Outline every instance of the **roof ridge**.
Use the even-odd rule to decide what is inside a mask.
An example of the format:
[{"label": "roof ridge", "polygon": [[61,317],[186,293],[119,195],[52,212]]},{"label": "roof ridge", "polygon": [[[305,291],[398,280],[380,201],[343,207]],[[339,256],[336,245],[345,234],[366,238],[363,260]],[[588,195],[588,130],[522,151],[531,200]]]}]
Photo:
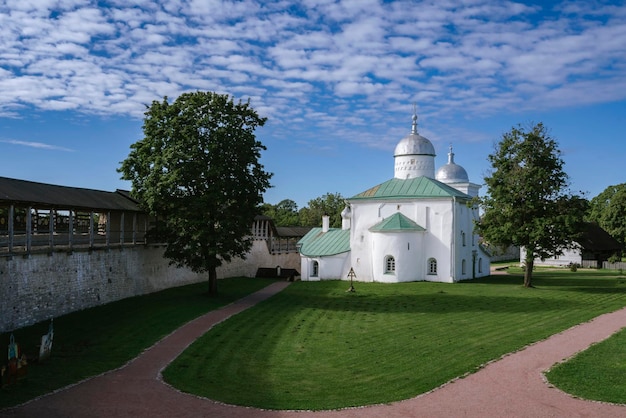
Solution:
[{"label": "roof ridge", "polygon": [[409,179],[403,179],[393,178],[364,191],[349,199],[362,199],[371,198],[376,199],[399,198],[422,198],[445,197],[454,197],[469,198],[469,195],[456,189],[453,187],[435,179],[424,176],[421,176]]}]

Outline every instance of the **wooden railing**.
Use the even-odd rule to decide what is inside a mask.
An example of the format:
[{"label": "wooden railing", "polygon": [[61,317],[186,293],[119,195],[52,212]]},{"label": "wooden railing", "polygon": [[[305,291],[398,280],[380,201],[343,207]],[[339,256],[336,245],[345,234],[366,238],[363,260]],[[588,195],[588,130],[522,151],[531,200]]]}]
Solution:
[{"label": "wooden railing", "polygon": [[0,223],[0,256],[60,251],[69,251],[142,244],[146,243],[146,233],[148,226],[147,218],[144,214],[135,212],[79,213],[68,210],[60,212],[50,210],[42,215],[39,211],[32,208],[22,208],[16,209],[10,207],[4,209]]}]

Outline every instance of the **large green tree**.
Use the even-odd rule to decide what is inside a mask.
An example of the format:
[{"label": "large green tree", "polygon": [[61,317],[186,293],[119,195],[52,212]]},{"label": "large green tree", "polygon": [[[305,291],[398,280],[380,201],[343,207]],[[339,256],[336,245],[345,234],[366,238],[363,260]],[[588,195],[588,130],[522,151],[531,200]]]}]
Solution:
[{"label": "large green tree", "polygon": [[146,110],[143,125],[144,138],[131,145],[131,151],[118,170],[123,178],[132,182],[132,195],[140,201],[149,212],[160,219],[159,234],[167,243],[165,254],[172,264],[189,267],[193,272],[208,273],[209,294],[217,295],[217,267],[235,257],[244,257],[251,246],[250,228],[262,202],[262,195],[270,185],[271,173],[267,173],[259,162],[261,151],[266,149],[256,138],[254,131],[265,123],[266,119],[259,116],[249,103],[236,102],[227,95],[199,91],[180,95],[172,104],[166,97],[161,102],[155,101]]},{"label": "large green tree", "polygon": [[501,141],[496,144],[494,153],[487,156],[492,168],[484,179],[487,186],[486,195],[478,200],[483,212],[477,224],[477,229],[485,241],[491,244],[506,247],[512,245],[523,247],[526,249],[524,286],[532,288],[532,275],[535,258],[543,259],[562,254],[563,250],[568,247],[579,238],[584,228],[584,217],[587,201],[581,197],[570,193],[568,187],[568,177],[563,168],[564,164],[556,140],[550,136],[543,124],[539,123],[527,129],[518,126],[503,135]]},{"label": "large green tree", "polygon": [[626,182],[621,184],[609,186],[597,196],[591,199],[588,214],[588,220],[596,223],[616,239],[624,246],[626,242]]},{"label": "large green tree", "polygon": [[330,217],[329,221],[330,227],[341,227],[342,220],[341,217],[341,213],[345,206],[345,200],[340,193],[326,193],[325,195],[316,198],[309,201],[307,207],[302,208],[299,212],[300,222],[302,226],[316,227],[321,225],[323,215],[327,215]]}]

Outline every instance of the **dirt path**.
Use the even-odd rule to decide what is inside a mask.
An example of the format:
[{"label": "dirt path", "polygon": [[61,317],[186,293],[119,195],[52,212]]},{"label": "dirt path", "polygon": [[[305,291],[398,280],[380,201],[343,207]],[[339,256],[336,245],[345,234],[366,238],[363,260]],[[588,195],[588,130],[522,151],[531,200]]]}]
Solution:
[{"label": "dirt path", "polygon": [[626,326],[626,308],[599,317],[587,323],[581,324],[494,362],[478,372],[412,399],[391,404],[335,411],[316,412],[268,411],[225,405],[176,391],[160,379],[160,371],[175,358],[192,342],[214,325],[284,289],[289,283],[277,282],[258,292],[219,310],[211,312],[187,324],[159,342],[122,368],[101,375],[12,409],[0,411],[2,417],[236,417],[291,417],[295,418],[384,417],[585,417],[626,417],[626,406],[607,404],[576,399],[550,386],[543,380],[542,372],[554,364],[586,348],[591,344],[604,339]]}]

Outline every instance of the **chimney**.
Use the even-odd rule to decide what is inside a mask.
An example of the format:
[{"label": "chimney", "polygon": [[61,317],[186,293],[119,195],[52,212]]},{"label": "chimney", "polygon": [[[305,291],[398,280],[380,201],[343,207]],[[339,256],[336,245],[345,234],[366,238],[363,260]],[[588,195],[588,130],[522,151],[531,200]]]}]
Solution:
[{"label": "chimney", "polygon": [[329,228],[329,216],[327,215],[323,215],[322,218],[322,232],[328,232]]}]

